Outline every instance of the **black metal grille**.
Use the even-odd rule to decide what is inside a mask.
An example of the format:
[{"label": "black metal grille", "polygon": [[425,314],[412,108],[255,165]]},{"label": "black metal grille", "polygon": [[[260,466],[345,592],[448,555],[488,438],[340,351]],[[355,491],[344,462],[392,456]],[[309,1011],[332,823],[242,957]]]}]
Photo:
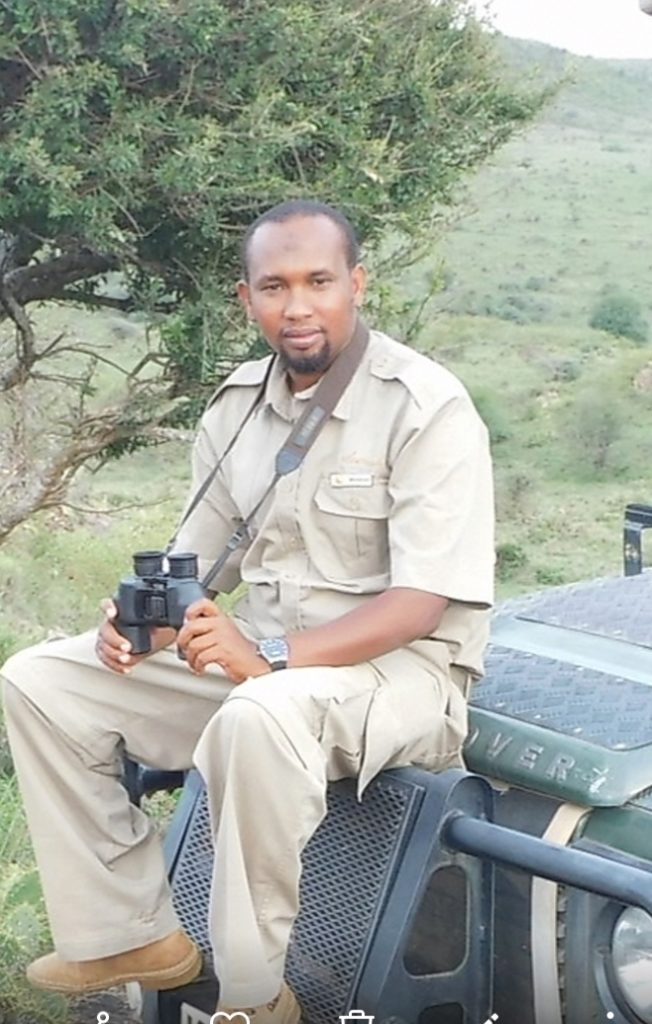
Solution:
[{"label": "black metal grille", "polygon": [[[403,842],[421,797],[418,788],[384,773],[370,784],[361,803],[357,803],[353,779],[335,783],[329,787],[328,814],[304,851],[300,914],[296,921],[289,950],[286,975],[297,994],[311,1024],[331,1024],[351,1008],[349,1000],[356,987],[370,936],[383,904]],[[175,907],[184,928],[194,937],[211,962],[207,917],[213,854],[206,796],[203,792],[195,807],[172,880]]]},{"label": "black metal grille", "polygon": [[171,880],[173,888],[173,902],[182,926],[195,940],[206,956],[208,963],[212,963],[212,953],[208,930],[208,904],[211,885],[213,858],[214,854],[206,793],[204,789],[194,808],[182,848]]},{"label": "black metal grille", "polygon": [[496,712],[615,750],[626,750],[652,743],[652,686],[549,658],[493,645],[486,656],[486,677],[475,686],[471,702],[473,706]]}]

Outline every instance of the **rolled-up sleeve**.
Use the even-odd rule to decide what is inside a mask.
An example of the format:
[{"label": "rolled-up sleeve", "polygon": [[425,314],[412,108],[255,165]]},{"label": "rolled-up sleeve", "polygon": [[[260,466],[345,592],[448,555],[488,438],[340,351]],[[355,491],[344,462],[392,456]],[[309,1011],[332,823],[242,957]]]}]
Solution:
[{"label": "rolled-up sleeve", "polygon": [[493,603],[494,547],[494,506],[491,461],[487,431],[465,391],[451,397],[420,423],[415,422],[393,463],[389,484],[392,506],[389,521],[390,576],[392,587],[407,587],[438,594],[451,600],[486,608]]}]

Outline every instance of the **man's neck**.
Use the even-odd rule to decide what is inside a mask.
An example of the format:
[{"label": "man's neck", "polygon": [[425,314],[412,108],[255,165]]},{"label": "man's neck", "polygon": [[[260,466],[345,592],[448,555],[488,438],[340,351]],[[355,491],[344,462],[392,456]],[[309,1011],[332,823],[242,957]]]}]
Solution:
[{"label": "man's neck", "polygon": [[288,370],[286,373],[286,379],[290,392],[293,394],[304,391],[316,384],[323,376],[326,370],[317,373],[309,374],[298,374]]}]

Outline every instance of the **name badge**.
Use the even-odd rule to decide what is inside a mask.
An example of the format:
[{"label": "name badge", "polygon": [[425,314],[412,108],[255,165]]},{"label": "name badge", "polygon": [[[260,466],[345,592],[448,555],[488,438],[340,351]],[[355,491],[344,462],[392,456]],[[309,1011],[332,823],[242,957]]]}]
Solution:
[{"label": "name badge", "polygon": [[375,477],[373,473],[331,473],[329,477],[329,483],[333,488],[352,487],[369,487],[373,486]]}]

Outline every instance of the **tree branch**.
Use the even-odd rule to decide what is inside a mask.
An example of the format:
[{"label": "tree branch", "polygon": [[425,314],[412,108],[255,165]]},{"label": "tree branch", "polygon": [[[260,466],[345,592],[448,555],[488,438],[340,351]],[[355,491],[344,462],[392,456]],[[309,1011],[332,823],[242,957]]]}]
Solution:
[{"label": "tree branch", "polygon": [[64,288],[56,297],[57,301],[69,302],[96,308],[104,308],[115,309],[126,313],[135,311],[137,308],[135,301],[131,297],[122,299],[109,296],[100,295],[94,292],[71,288]]},{"label": "tree branch", "polygon": [[5,287],[9,289],[20,304],[24,306],[30,302],[57,298],[62,290],[69,284],[118,269],[119,265],[117,257],[111,254],[99,253],[83,246],[78,249],[53,258],[42,263],[18,267],[5,276]]},{"label": "tree branch", "polygon": [[77,505],[67,501],[49,502],[41,506],[45,509],[55,508],[56,507],[69,509],[80,513],[83,515],[103,515],[108,516],[117,515],[126,511],[134,509],[153,508],[172,501],[173,497],[165,497],[156,501],[146,502],[128,503],[116,506],[112,506],[107,508],[91,508]]},{"label": "tree branch", "polygon": [[35,348],[35,336],[30,322],[25,311],[5,283],[5,281],[0,280],[0,302],[16,326],[19,340],[18,347],[18,361],[25,376],[37,358]]},{"label": "tree branch", "polygon": [[[12,530],[36,511],[65,503],[67,490],[77,470],[91,458],[97,456],[111,444],[139,435],[149,439],[155,444],[179,440],[186,441],[192,438],[192,432],[160,426],[160,421],[168,410],[168,403],[161,401],[157,422],[148,425],[146,418],[151,412],[151,395],[147,396],[142,407],[138,407],[138,401],[131,390],[121,403],[95,414],[85,414],[81,406],[60,438],[51,430],[48,440],[50,447],[35,465],[32,455],[25,450],[24,442],[17,434],[14,442],[12,462],[1,471],[4,481],[0,491],[0,544]],[[14,435],[20,428],[20,415],[14,416]],[[30,472],[25,472],[26,460],[29,460]]]}]

